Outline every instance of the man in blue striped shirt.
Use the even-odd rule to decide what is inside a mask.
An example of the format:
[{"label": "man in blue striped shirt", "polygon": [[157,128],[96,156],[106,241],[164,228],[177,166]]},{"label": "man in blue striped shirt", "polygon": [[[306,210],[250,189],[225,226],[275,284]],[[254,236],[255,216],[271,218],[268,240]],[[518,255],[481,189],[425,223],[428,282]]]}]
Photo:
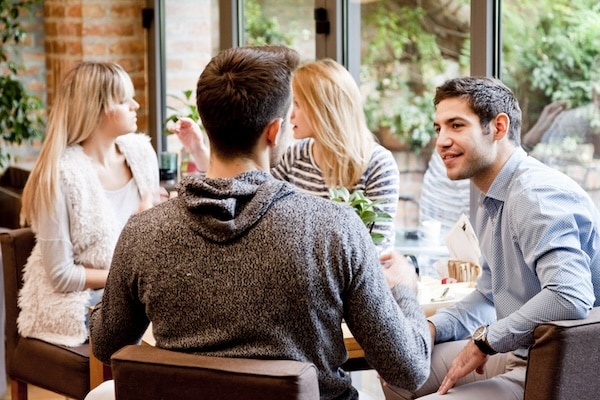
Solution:
[{"label": "man in blue striped shirt", "polygon": [[[473,293],[457,304],[441,311],[429,319],[431,333],[436,344],[432,354],[432,370],[429,380],[415,395],[430,399],[523,399],[528,347],[532,344],[534,327],[545,321],[586,318],[592,307],[600,305],[600,215],[598,209],[584,190],[565,175],[528,156],[520,146],[521,110],[511,90],[494,78],[466,77],[449,80],[437,89],[434,102],[436,107],[434,126],[438,134],[437,147],[450,179],[470,179],[481,192],[475,225],[482,252],[482,274]],[[414,394],[392,387],[384,387],[387,398],[413,398]]]}]

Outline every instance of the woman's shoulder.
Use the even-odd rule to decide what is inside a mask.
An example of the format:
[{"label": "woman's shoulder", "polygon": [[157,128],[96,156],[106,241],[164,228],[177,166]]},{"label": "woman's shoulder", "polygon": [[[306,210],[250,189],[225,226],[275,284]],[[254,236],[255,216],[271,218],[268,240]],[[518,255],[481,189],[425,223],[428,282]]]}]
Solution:
[{"label": "woman's shoulder", "polygon": [[120,150],[125,156],[129,164],[136,163],[143,165],[147,165],[151,162],[152,166],[158,162],[155,150],[152,146],[148,135],[141,133],[128,133],[130,134],[123,135],[117,138],[116,142]]},{"label": "woman's shoulder", "polygon": [[310,138],[306,138],[302,139],[296,140],[289,146],[288,151],[293,152],[297,154],[308,154],[313,140]]},{"label": "woman's shoulder", "polygon": [[124,147],[128,149],[134,149],[140,146],[140,145],[145,147],[149,146],[151,147],[150,137],[143,133],[130,133],[120,136],[115,140],[119,148],[123,149]]},{"label": "woman's shoulder", "polygon": [[308,138],[304,138],[306,139],[295,140],[286,150],[283,158],[289,163],[292,163],[299,160],[306,160],[310,158],[311,154],[310,150],[312,142],[312,139]]},{"label": "woman's shoulder", "polygon": [[374,142],[373,150],[369,164],[372,165],[388,165],[397,166],[396,161],[392,152],[380,144]]},{"label": "woman's shoulder", "polygon": [[79,170],[86,167],[90,162],[90,160],[83,150],[83,148],[78,144],[74,144],[66,147],[61,156],[59,160],[59,171]]}]

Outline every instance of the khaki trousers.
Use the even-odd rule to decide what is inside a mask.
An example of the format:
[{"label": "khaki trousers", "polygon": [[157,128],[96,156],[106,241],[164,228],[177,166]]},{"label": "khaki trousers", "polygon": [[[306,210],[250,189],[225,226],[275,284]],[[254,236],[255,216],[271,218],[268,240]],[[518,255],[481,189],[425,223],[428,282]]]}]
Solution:
[{"label": "khaki trousers", "polygon": [[438,344],[433,347],[430,376],[424,385],[416,392],[412,393],[400,388],[386,385],[383,386],[383,391],[387,400],[409,400],[417,398],[431,400],[479,400],[483,399],[506,400],[523,400],[527,361],[515,356],[511,353],[497,354],[489,357],[485,367],[485,371],[483,375],[478,374],[474,371],[459,380],[454,388],[444,395],[437,394],[437,390],[441,384],[453,360],[466,345],[468,340],[458,341]]}]

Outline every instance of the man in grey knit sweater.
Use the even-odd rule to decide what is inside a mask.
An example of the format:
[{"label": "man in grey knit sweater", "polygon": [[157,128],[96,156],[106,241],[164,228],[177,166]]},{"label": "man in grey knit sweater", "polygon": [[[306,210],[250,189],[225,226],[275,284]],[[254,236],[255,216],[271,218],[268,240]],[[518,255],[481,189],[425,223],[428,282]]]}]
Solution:
[{"label": "man in grey knit sweater", "polygon": [[205,176],[190,176],[181,182],[176,198],[131,218],[123,231],[116,249],[102,302],[91,314],[91,337],[94,355],[107,364],[112,354],[125,345],[137,343],[151,321],[157,346],[166,349],[214,356],[297,360],[314,363],[319,370],[320,399],[355,399],[359,396],[341,366],[347,358],[341,327],[343,318],[364,350],[366,359],[386,382],[414,390],[424,383],[428,375],[431,339],[425,317],[412,289],[401,283],[388,288],[403,271],[384,271],[369,235],[361,221],[350,207],[302,193],[286,182],[274,179],[269,173],[270,167],[279,159],[291,136],[289,121],[292,99],[290,80],[299,56],[288,48],[231,48],[214,57],[200,76],[197,87],[197,106],[210,141],[210,160]]}]

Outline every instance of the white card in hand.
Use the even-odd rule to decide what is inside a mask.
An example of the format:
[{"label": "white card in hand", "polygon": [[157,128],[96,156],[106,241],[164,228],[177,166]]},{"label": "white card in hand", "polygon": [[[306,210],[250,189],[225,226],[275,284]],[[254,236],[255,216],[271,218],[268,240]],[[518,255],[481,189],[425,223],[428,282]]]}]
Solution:
[{"label": "white card in hand", "polygon": [[467,216],[463,213],[450,231],[446,237],[446,242],[450,255],[450,259],[455,260],[469,261],[480,266],[480,258],[481,254],[479,246],[479,243],[473,228]]}]

